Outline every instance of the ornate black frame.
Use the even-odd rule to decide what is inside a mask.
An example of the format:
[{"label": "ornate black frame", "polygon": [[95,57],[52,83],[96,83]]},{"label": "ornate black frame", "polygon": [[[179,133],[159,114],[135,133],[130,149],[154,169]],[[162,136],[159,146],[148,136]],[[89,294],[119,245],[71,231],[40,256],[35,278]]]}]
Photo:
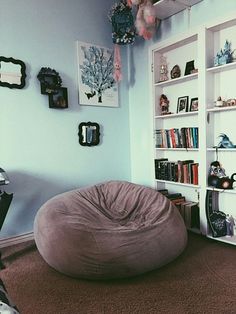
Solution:
[{"label": "ornate black frame", "polygon": [[[92,122],[83,122],[79,124],[79,133],[78,131],[79,141],[80,145],[85,146],[95,146],[99,144],[100,140],[100,127],[98,123]],[[95,127],[95,136],[91,142],[88,142],[86,139],[84,142],[83,129],[84,125],[86,127]]]},{"label": "ornate black frame", "polygon": [[48,67],[42,67],[40,71],[37,76],[37,77],[40,82],[41,86],[41,94],[46,94],[46,95],[54,93],[57,93],[57,89],[61,88],[62,80],[58,72],[55,70]]},{"label": "ornate black frame", "polygon": [[[4,87],[20,89],[24,88],[25,84],[26,72],[26,67],[24,62],[20,60],[12,58],[13,57],[6,58],[8,57],[0,56],[0,63],[3,62],[10,62],[17,65],[20,65],[21,69],[21,84],[13,84],[6,82],[4,82],[0,81],[0,86]],[[0,67],[1,69],[1,65]]]}]

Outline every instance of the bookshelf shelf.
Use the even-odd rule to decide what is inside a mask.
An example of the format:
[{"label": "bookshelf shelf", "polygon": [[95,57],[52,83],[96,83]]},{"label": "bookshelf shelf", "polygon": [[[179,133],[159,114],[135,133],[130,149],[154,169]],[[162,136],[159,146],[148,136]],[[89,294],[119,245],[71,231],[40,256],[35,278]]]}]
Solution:
[{"label": "bookshelf shelf", "polygon": [[229,153],[236,152],[236,148],[226,148],[228,149],[224,148],[216,148],[218,149],[214,148],[207,148],[207,151],[212,152],[216,152],[217,150],[218,154],[220,151],[220,153],[224,152],[222,153],[227,153],[227,152]]},{"label": "bookshelf shelf", "polygon": [[207,187],[207,190],[214,191],[222,193],[231,194],[235,194],[236,196],[236,189],[220,189],[212,187]]},{"label": "bookshelf shelf", "polygon": [[233,63],[230,63],[218,66],[207,68],[207,72],[212,73],[217,73],[225,71],[230,71],[228,70],[236,69],[236,62],[231,62]]},{"label": "bookshelf shelf", "polygon": [[198,185],[191,184],[185,183],[177,182],[165,180],[162,180],[156,179],[156,182],[164,183],[169,184],[182,186],[187,187],[199,189],[201,187]]},{"label": "bookshelf shelf", "polygon": [[162,87],[166,86],[170,86],[176,84],[182,83],[195,79],[199,78],[198,77],[198,73],[194,73],[192,74],[191,74],[177,78],[165,81],[160,82],[156,82],[155,85],[156,86]]},{"label": "bookshelf shelf", "polygon": [[156,151],[186,151],[184,152],[193,151],[198,151],[198,148],[155,148]]},{"label": "bookshelf shelf", "polygon": [[230,106],[226,107],[216,107],[207,109],[207,112],[212,113],[218,113],[227,112],[232,110],[236,110],[236,106]]},{"label": "bookshelf shelf", "polygon": [[166,115],[157,115],[153,118],[158,119],[164,119],[179,118],[188,117],[194,115],[198,116],[196,115],[198,115],[198,111],[193,111],[191,112],[177,113],[173,113]]},{"label": "bookshelf shelf", "polygon": [[[150,64],[153,70],[152,75],[153,130],[154,134],[153,145],[153,155],[155,162],[155,171],[153,171],[153,185],[158,189],[166,189],[172,193],[178,192],[186,196],[186,201],[199,202],[200,226],[197,232],[215,240],[236,245],[236,236],[216,238],[211,236],[206,211],[206,199],[210,191],[219,192],[220,210],[236,219],[235,197],[236,189],[226,190],[209,187],[207,178],[211,163],[216,160],[216,154],[226,174],[230,179],[232,174],[236,172],[235,154],[236,148],[225,149],[212,147],[217,142],[220,134],[226,134],[235,145],[236,143],[236,130],[235,126],[236,116],[236,105],[232,106],[216,107],[215,102],[220,95],[224,100],[231,99],[236,99],[236,92],[234,80],[236,73],[236,61],[218,66],[213,66],[216,55],[223,49],[227,39],[232,45],[232,51],[236,49],[236,43],[233,43],[233,38],[236,38],[236,11],[229,16],[223,17],[215,23],[210,22],[188,33],[173,37],[154,45],[150,49]],[[167,164],[177,159],[184,164],[188,164],[188,170],[191,180],[181,180],[174,175],[170,176],[164,176],[160,169],[162,160],[167,160]],[[183,148],[184,145],[175,145],[182,148],[175,148],[173,130],[189,129],[197,129],[197,144],[190,148]],[[198,98],[199,104],[198,111],[176,113],[180,97],[188,97],[188,106],[192,98]],[[161,82],[161,66],[165,58],[170,78],[171,69],[177,64],[180,68],[182,76]],[[169,101],[169,110],[172,114],[160,115],[160,98],[162,94],[166,95]],[[184,76],[186,65],[192,59],[198,71],[192,74]],[[198,164],[198,180],[192,181],[193,164]],[[168,146],[163,138],[163,131],[167,133]],[[172,178],[178,182],[163,180]],[[181,182],[197,182],[197,185]]]}]

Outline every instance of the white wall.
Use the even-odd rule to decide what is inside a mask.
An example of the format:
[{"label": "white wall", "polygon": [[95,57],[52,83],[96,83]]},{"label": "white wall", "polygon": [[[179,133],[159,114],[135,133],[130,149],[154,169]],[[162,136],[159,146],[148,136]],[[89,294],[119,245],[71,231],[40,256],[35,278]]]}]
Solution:
[{"label": "white wall", "polygon": [[[78,0],[0,0],[0,55],[20,59],[26,63],[27,81],[26,87],[21,90],[0,87],[0,107],[1,153],[0,166],[7,170],[11,183],[4,190],[14,193],[14,198],[0,235],[6,237],[32,231],[34,217],[39,207],[52,196],[64,191],[83,186],[112,179],[130,180],[129,123],[128,90],[124,81],[121,94],[119,108],[91,107],[78,105],[76,40],[97,44],[103,46],[112,47],[111,28],[107,15],[114,1]],[[69,109],[65,110],[48,109],[48,96],[41,95],[39,82],[36,77],[42,67],[50,67],[59,72],[64,86],[68,88]],[[78,124],[83,121],[91,121],[99,123],[101,127],[101,145],[93,147],[83,147],[78,144]],[[124,77],[126,67],[124,62]],[[122,48],[124,55],[126,48]]]},{"label": "white wall", "polygon": [[[198,26],[202,23],[205,23],[228,14],[236,10],[236,0],[221,1],[217,0],[204,0],[193,6],[190,12],[186,10],[175,15],[167,19],[162,21],[157,31],[155,38],[147,42],[140,40],[136,41],[135,46],[131,47],[129,51],[129,66],[130,70],[129,85],[130,126],[131,167],[131,176],[133,182],[152,186],[154,163],[153,159],[152,134],[153,126],[150,82],[151,76],[148,55],[150,46],[158,42],[174,35],[180,34]],[[236,42],[234,38],[228,39],[232,41],[232,48],[236,48]]]}]

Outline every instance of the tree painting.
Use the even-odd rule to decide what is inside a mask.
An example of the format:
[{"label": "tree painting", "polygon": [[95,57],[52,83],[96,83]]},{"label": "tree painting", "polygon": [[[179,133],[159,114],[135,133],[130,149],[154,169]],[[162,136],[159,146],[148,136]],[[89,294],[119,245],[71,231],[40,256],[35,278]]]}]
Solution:
[{"label": "tree painting", "polygon": [[86,101],[86,104],[94,104],[95,97],[98,105],[103,105],[104,100],[107,104],[104,105],[109,106],[108,102],[110,98],[111,105],[114,106],[112,98],[114,98],[114,92],[117,93],[117,88],[116,83],[113,77],[113,53],[110,49],[93,45],[92,44],[80,43],[79,48],[79,53],[80,61],[79,59],[80,84],[83,86],[80,89],[80,97]]}]

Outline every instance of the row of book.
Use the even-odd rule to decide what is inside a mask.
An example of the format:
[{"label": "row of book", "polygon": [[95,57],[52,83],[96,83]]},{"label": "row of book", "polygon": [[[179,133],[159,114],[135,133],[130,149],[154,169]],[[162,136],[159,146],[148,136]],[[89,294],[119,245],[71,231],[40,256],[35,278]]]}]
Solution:
[{"label": "row of book", "polygon": [[168,158],[159,158],[161,159],[156,159],[154,160],[155,168],[155,178],[158,180],[172,181],[175,182],[191,184],[198,185],[198,170],[199,164],[193,160],[187,160],[169,161]]},{"label": "row of book", "polygon": [[186,198],[180,193],[168,193],[168,189],[165,189],[161,190],[157,190],[164,195],[174,203],[177,208],[178,208],[187,228],[190,229],[200,229],[200,221],[199,204],[196,202],[190,201],[186,201]]},{"label": "row of book", "polygon": [[159,129],[155,130],[155,144],[156,148],[198,148],[199,144],[198,127],[181,127],[183,128]]}]

